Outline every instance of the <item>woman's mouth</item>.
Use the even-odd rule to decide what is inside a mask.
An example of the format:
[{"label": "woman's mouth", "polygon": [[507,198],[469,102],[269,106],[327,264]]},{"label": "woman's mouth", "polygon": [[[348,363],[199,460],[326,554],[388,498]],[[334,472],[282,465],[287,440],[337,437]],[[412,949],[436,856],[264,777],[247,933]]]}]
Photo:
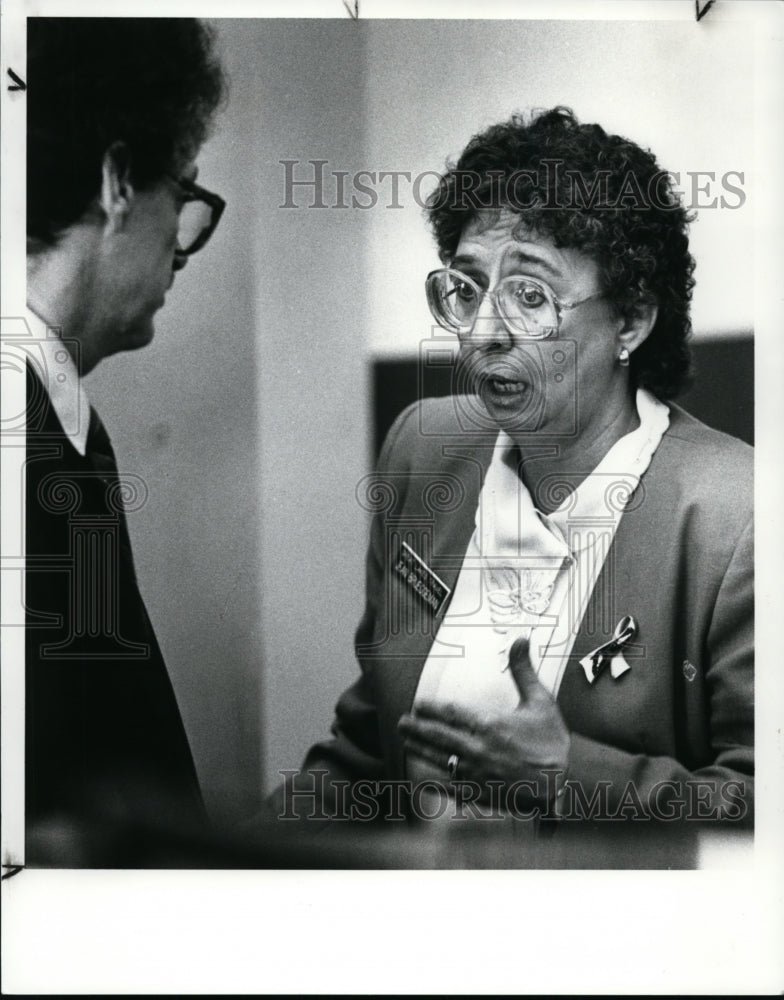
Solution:
[{"label": "woman's mouth", "polygon": [[495,393],[502,395],[513,395],[522,393],[526,387],[525,383],[519,380],[515,380],[497,376],[489,376],[486,381],[486,385]]}]

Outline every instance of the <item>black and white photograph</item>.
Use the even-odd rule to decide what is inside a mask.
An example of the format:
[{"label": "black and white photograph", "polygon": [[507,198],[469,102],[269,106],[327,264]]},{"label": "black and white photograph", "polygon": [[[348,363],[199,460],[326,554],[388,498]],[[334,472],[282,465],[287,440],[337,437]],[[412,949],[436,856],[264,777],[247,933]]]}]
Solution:
[{"label": "black and white photograph", "polygon": [[777,185],[784,109],[781,4],[735,0],[523,4],[255,3],[12,2],[2,6],[2,785],[3,991],[8,993],[781,992],[782,687],[777,651],[777,553],[781,551],[782,194]]}]

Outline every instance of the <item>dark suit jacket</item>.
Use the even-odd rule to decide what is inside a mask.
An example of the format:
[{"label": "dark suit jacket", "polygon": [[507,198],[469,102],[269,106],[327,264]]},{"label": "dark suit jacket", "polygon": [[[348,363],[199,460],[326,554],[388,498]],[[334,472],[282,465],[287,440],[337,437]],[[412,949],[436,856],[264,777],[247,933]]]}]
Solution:
[{"label": "dark suit jacket", "polygon": [[[707,427],[672,405],[670,425],[624,515],[575,640],[556,700],[573,737],[567,775],[589,801],[599,788],[612,815],[625,803],[651,814],[671,795],[684,800],[687,814],[751,821],[753,782],[753,609],[752,448]],[[417,402],[398,417],[383,447],[377,473],[366,481],[361,499],[374,514],[367,564],[367,604],[355,639],[362,675],[338,702],[332,740],[313,747],[304,767],[328,769],[329,779],[404,778],[404,750],[396,726],[401,715],[410,711],[422,669],[440,622],[424,601],[415,598],[391,567],[402,540],[406,540],[453,591],[472,532],[479,494],[492,453],[493,438],[465,432],[465,406],[452,398]],[[632,647],[625,652],[632,669],[615,681],[606,670],[590,685],[578,660],[610,638],[621,616],[633,614],[639,628]]]},{"label": "dark suit jacket", "polygon": [[26,802],[28,863],[47,863],[52,845],[38,835],[53,824],[64,823],[78,838],[71,860],[66,849],[62,863],[123,865],[145,860],[141,841],[159,831],[188,831],[201,828],[206,819],[188,742],[162,655],[137,585],[123,504],[143,503],[144,485],[137,476],[120,488],[113,457],[80,456],[63,431],[44,389],[32,373],[28,373],[28,420],[26,474]]}]

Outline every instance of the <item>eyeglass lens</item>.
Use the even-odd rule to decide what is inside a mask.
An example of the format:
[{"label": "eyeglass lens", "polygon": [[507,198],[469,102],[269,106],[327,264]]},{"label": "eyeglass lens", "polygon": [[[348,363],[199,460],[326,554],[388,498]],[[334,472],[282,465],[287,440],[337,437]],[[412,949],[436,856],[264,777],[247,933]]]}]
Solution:
[{"label": "eyeglass lens", "polygon": [[178,248],[184,252],[188,251],[197,241],[204,230],[210,226],[212,218],[212,208],[203,201],[193,200],[184,203],[180,211],[177,241]]},{"label": "eyeglass lens", "polygon": [[[539,339],[551,336],[557,329],[558,322],[555,302],[546,287],[532,279],[520,276],[512,276],[500,281],[497,290],[497,306],[502,315],[515,330],[529,337]],[[429,298],[436,318],[442,325],[456,333],[468,333],[473,327],[484,295],[456,272],[440,271],[430,277]]]}]

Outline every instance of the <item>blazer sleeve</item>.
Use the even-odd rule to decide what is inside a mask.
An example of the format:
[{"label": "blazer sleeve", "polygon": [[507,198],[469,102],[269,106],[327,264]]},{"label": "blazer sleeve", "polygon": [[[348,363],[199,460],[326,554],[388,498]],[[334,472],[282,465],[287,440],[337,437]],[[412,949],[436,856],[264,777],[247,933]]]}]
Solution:
[{"label": "blazer sleeve", "polygon": [[[331,730],[332,739],[317,743],[309,750],[301,770],[308,773],[289,777],[287,793],[301,787],[313,788],[326,813],[333,816],[343,808],[337,804],[346,800],[334,783],[354,783],[361,780],[378,781],[385,776],[386,770],[380,737],[378,714],[370,667],[363,658],[359,657],[361,672],[355,683],[344,692],[338,701]],[[366,600],[364,613],[356,632],[355,644],[358,648],[372,640],[380,602],[383,598],[384,560],[383,527],[381,518],[376,516],[373,521],[366,561]],[[382,475],[400,462],[395,453],[404,427],[415,412],[416,404],[412,404],[397,417],[384,442],[377,465],[377,472]],[[280,804],[280,789],[275,798]],[[348,801],[354,797],[349,789]]]},{"label": "blazer sleeve", "polygon": [[733,820],[746,826],[753,824],[754,762],[753,674],[754,668],[753,627],[753,528],[751,519],[741,534],[722,579],[707,634],[705,654],[708,731],[713,760],[692,771],[671,757],[636,755],[572,732],[567,778],[569,797],[564,809],[591,810],[591,800],[617,818]]}]

